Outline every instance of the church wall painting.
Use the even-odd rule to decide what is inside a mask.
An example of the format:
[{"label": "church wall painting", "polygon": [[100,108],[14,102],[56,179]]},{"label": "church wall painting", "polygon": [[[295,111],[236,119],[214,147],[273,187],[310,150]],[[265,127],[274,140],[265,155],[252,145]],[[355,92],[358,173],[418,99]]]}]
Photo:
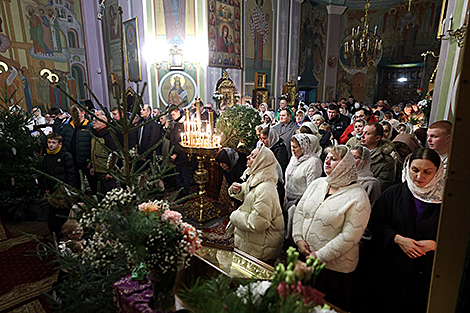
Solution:
[{"label": "church wall painting", "polygon": [[122,31],[122,27],[119,22],[120,18],[118,11],[119,3],[118,5],[118,0],[109,0],[105,2],[105,14],[104,14],[101,22],[103,34],[103,39],[105,51],[105,59],[107,70],[107,75],[108,89],[110,93],[114,90],[112,83],[112,75],[117,76],[120,88],[122,88],[122,58],[120,37]]},{"label": "church wall painting", "polygon": [[126,65],[127,77],[129,81],[137,82],[142,80],[141,67],[140,52],[139,41],[138,28],[137,17],[123,23],[125,38],[125,47]]},{"label": "church wall painting", "polygon": [[[302,79],[298,82],[300,87],[316,87],[317,101],[327,100],[321,98],[325,87],[323,86],[326,48],[326,33],[328,17],[327,10],[325,5],[319,5],[310,1],[303,1],[302,6],[300,36],[299,75]],[[331,94],[331,86],[326,94]]]},{"label": "church wall painting", "polygon": [[197,86],[195,81],[190,75],[185,72],[181,71],[171,71],[166,74],[161,78],[159,86],[159,92],[160,98],[167,107],[171,104],[175,104],[184,106],[188,104],[193,102],[198,95],[197,90]]},{"label": "church wall painting", "polygon": [[[60,91],[60,87],[79,101],[87,98],[87,92],[78,88],[86,79],[86,58],[80,10],[81,1],[56,0],[48,1],[44,0],[31,2],[32,1],[0,1],[0,60],[3,64],[0,73],[0,83],[2,87],[6,81],[8,93],[18,89],[14,97],[15,102],[21,100],[19,105],[30,112],[33,107],[40,107],[43,113],[54,106],[68,111],[71,104],[70,100]],[[82,71],[78,81],[72,70],[72,66],[80,66]]]},{"label": "church wall painting", "polygon": [[252,96],[254,87],[256,73],[266,73],[266,88],[271,91],[270,97],[276,96],[272,94],[273,56],[275,52],[273,36],[274,26],[276,17],[274,13],[275,7],[275,1],[269,0],[246,0],[244,9],[245,15],[245,44],[244,48],[245,54],[245,73],[245,93]]},{"label": "church wall painting", "polygon": [[[360,101],[371,103],[375,100],[375,82],[378,69],[393,64],[422,63],[421,53],[430,50],[436,50],[439,46],[436,36],[439,23],[440,1],[432,0],[427,1],[420,0],[412,1],[403,1],[390,8],[384,8],[374,9],[373,2],[369,14],[369,30],[377,26],[377,34],[383,41],[383,51],[382,58],[379,64],[367,67],[358,60],[352,61],[344,58],[342,49],[340,53],[340,60],[338,70],[338,85],[337,98],[347,97],[352,94]],[[342,24],[342,31],[343,37],[350,35],[351,28],[359,26],[365,9],[353,10],[348,9],[343,15]],[[353,94],[353,90],[358,90],[356,85],[359,85],[357,73],[366,74],[366,85],[362,94]],[[360,81],[364,80],[361,75]],[[361,87],[358,92],[362,93]]]},{"label": "church wall painting", "polygon": [[239,0],[207,0],[209,49],[209,66],[227,68],[243,68],[243,17],[242,2]]}]

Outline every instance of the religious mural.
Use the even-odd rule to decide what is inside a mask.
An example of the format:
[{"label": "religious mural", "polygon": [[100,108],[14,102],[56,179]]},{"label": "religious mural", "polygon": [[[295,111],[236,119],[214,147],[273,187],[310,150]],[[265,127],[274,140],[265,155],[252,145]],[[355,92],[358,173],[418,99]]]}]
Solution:
[{"label": "religious mural", "polygon": [[185,72],[181,71],[171,71],[166,74],[161,78],[159,91],[160,97],[165,105],[168,106],[172,104],[181,105],[182,107],[194,101],[197,95],[196,83],[192,77]]},{"label": "religious mural", "polygon": [[[372,5],[369,15],[370,30],[377,26],[377,34],[383,41],[383,50],[382,57],[378,66],[374,64],[366,66],[357,59],[345,59],[341,49],[338,71],[337,98],[347,97],[352,94],[359,100],[368,103],[372,103],[374,99],[375,83],[377,76],[377,68],[383,67],[393,64],[405,64],[422,62],[421,52],[438,49],[439,44],[436,40],[441,2],[437,0],[416,0],[414,1],[404,1],[391,8],[375,9]],[[360,20],[364,15],[364,9],[352,10],[348,9],[343,15],[342,30],[343,38],[351,35],[351,29],[360,26]]]},{"label": "religious mural", "polygon": [[122,61],[121,44],[120,37],[121,39],[122,26],[120,23],[120,17],[118,11],[119,3],[118,5],[118,0],[109,0],[105,2],[105,13],[102,19],[102,25],[105,53],[105,59],[108,75],[107,79],[109,92],[112,93],[113,89],[112,83],[113,81],[113,77],[117,77],[120,86],[122,86]]},{"label": "religious mural", "polygon": [[[307,87],[316,87],[316,94],[321,97],[324,88],[323,83],[325,63],[326,47],[326,33],[328,17],[325,5],[319,5],[310,0],[302,3],[300,38],[299,75],[301,79],[298,86]],[[316,99],[320,101],[324,99]]]},{"label": "religious mural", "polygon": [[209,0],[207,5],[208,7],[208,26],[209,48],[209,66],[227,68],[243,68],[243,33],[242,29],[243,23],[242,8],[242,4],[240,0]]},{"label": "religious mural", "polygon": [[18,104],[26,110],[31,111],[33,107],[41,107],[43,112],[53,107],[69,110],[70,101],[60,89],[65,91],[77,100],[84,100],[88,97],[82,83],[86,80],[86,60],[80,9],[81,1],[63,0],[48,0],[20,1],[4,1],[0,11],[0,86],[7,86],[7,90],[10,95],[16,88],[15,101],[23,100]]}]

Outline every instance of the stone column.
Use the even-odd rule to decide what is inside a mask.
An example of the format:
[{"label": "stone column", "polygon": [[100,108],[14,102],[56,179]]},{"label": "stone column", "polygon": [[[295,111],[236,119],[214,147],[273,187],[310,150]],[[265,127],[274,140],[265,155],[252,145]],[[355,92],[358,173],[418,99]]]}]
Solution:
[{"label": "stone column", "polygon": [[297,82],[298,72],[299,56],[300,34],[301,8],[301,3],[305,0],[291,0],[290,21],[289,44],[289,54],[288,71],[288,75],[287,80],[292,76],[294,82]]},{"label": "stone column", "polygon": [[282,93],[282,87],[287,80],[288,49],[289,27],[289,14],[290,0],[277,0],[277,17],[276,25],[277,25],[275,33],[276,35],[276,49],[275,70],[275,74],[272,80],[274,85],[273,89],[275,100],[275,107],[277,111],[278,104],[277,97]]},{"label": "stone column", "polygon": [[341,23],[342,15],[347,7],[345,6],[327,5],[328,17],[327,38],[325,60],[325,69],[323,85],[323,98],[320,100],[333,100],[331,99],[327,99],[327,93],[329,89],[333,88],[333,94],[336,98],[337,90],[337,72],[338,68],[341,39]]}]

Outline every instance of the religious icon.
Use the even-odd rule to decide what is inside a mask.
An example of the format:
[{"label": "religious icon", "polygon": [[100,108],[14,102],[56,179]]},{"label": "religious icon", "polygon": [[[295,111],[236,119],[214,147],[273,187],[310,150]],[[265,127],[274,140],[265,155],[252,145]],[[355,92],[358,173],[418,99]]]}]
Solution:
[{"label": "religious icon", "polygon": [[185,79],[183,76],[177,75],[175,75],[171,78],[172,82],[172,87],[169,92],[168,97],[169,101],[167,101],[171,104],[176,104],[178,105],[184,102],[187,102],[188,98],[186,97],[188,96],[187,92],[183,89],[184,85]]}]

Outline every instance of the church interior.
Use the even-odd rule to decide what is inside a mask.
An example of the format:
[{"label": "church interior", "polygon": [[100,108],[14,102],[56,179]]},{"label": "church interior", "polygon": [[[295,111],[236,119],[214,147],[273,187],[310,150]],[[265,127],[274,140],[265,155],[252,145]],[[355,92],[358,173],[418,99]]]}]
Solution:
[{"label": "church interior", "polygon": [[[0,291],[0,312],[97,312],[95,304],[102,300],[101,312],[157,312],[158,302],[168,300],[158,293],[151,276],[158,276],[163,287],[167,276],[138,268],[148,259],[133,259],[131,268],[120,267],[104,256],[101,264],[90,257],[79,266],[76,257],[65,256],[74,260],[52,262],[58,258],[51,250],[66,251],[55,244],[47,219],[48,195],[41,175],[26,167],[41,163],[50,139],[43,131],[56,132],[55,126],[36,128],[42,135],[32,135],[33,141],[7,140],[22,135],[5,129],[22,127],[7,123],[10,112],[25,111],[30,119],[38,108],[40,114],[61,116],[80,105],[85,107],[89,122],[111,126],[115,113],[128,123],[114,119],[124,141],[118,148],[125,152],[105,155],[105,167],[111,163],[121,168],[117,185],[128,189],[112,195],[125,201],[149,200],[147,209],[139,207],[148,219],[151,213],[167,206],[154,199],[169,199],[170,207],[193,226],[181,226],[187,237],[193,231],[202,240],[202,249],[191,251],[190,245],[201,246],[199,241],[189,242],[182,256],[181,270],[173,278],[171,310],[166,312],[213,312],[190,304],[192,298],[178,293],[196,277],[227,277],[231,279],[269,281],[279,278],[277,262],[264,262],[234,244],[230,214],[244,201],[234,200],[233,188],[216,160],[222,147],[229,147],[248,158],[260,144],[254,128],[261,123],[257,111],[262,107],[274,115],[282,111],[281,102],[286,99],[288,108],[307,108],[318,107],[326,113],[330,106],[352,98],[357,105],[375,111],[380,100],[392,111],[410,104],[426,103],[424,117],[412,125],[414,129],[422,128],[424,135],[431,124],[442,120],[452,122],[451,140],[430,283],[424,312],[465,312],[469,311],[470,211],[465,194],[470,186],[464,121],[470,118],[470,110],[466,100],[470,95],[470,52],[466,38],[470,6],[466,0],[22,0],[0,0],[0,106],[6,113],[0,114],[1,177],[0,252],[1,276],[8,277]],[[71,208],[64,215],[91,207],[103,208],[116,198],[94,195],[90,178],[80,170],[83,194],[67,189],[58,195],[59,206],[69,202]],[[161,138],[167,138],[166,155],[161,156],[162,146],[155,141],[148,145],[160,161],[127,145],[134,133],[139,149],[146,125],[154,121],[162,125]],[[115,263],[120,265],[132,253],[112,235],[112,230],[96,227],[91,238],[100,238],[118,256]],[[332,310],[295,312],[369,312],[340,305],[325,297]],[[61,280],[65,291],[82,284],[76,303],[73,296],[53,294]],[[12,216],[10,212],[19,202],[37,215]],[[36,141],[45,140],[40,150],[28,154],[19,147]],[[181,125],[181,137],[171,138],[170,129],[177,126],[164,126],[167,119]],[[175,203],[181,179],[192,183],[181,194],[190,197]],[[65,277],[73,275],[72,267],[81,269],[82,279],[70,284]],[[287,266],[291,257],[285,243],[279,259]],[[77,219],[90,227],[96,221],[86,213]],[[147,284],[136,284],[135,276],[150,274]],[[71,143],[78,143],[80,134],[71,130]],[[37,175],[23,185],[21,176]],[[84,127],[94,139],[99,132]],[[189,167],[180,166],[180,152]],[[117,205],[126,218],[126,205]],[[164,221],[174,221],[175,216],[165,215]],[[234,129],[231,141],[225,129]],[[76,123],[78,117],[71,113],[70,120]],[[207,121],[205,128],[201,129],[201,118]],[[112,282],[99,288],[99,282]],[[146,109],[158,113],[143,114]],[[98,188],[106,185],[99,179]],[[88,282],[91,291],[85,295]],[[376,312],[389,312],[376,307]]]}]

